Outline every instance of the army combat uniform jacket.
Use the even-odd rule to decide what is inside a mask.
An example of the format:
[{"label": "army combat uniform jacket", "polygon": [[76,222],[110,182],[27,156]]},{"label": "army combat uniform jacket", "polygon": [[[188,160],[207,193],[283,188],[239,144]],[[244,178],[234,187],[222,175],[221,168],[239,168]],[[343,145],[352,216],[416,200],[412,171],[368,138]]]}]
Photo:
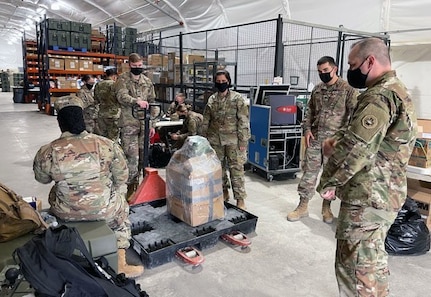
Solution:
[{"label": "army combat uniform jacket", "polygon": [[313,90],[306,111],[303,123],[304,135],[311,131],[316,140],[323,140],[333,135],[334,133],[347,126],[350,117],[357,103],[357,98],[358,92],[345,81],[341,78],[338,78],[334,85],[328,86],[323,83],[319,83]]},{"label": "army combat uniform jacket", "polygon": [[224,99],[221,97],[218,92],[214,94],[209,98],[203,114],[202,135],[206,137],[212,145],[237,145],[240,147],[247,147],[250,136],[248,107],[245,103],[245,101],[239,92],[229,91]]},{"label": "army combat uniform jacket", "polygon": [[137,106],[137,98],[139,97],[143,100],[151,103],[155,102],[155,92],[153,84],[150,79],[143,74],[140,75],[139,80],[135,80],[130,72],[123,72],[118,78],[115,85],[116,95],[117,99],[120,104],[121,108],[121,113],[119,123],[119,127],[123,127],[130,126],[139,128],[141,124],[139,120],[133,117],[133,111],[132,113],[133,106]]},{"label": "army combat uniform jacket", "polygon": [[393,222],[398,211],[405,201],[407,188],[406,179],[406,168],[416,138],[416,115],[412,101],[404,85],[396,76],[395,71],[390,71],[383,76],[358,97],[358,104],[346,132],[335,134],[338,139],[333,155],[329,159],[323,171],[318,191],[323,192],[327,189],[337,188],[337,195],[343,203],[367,210],[360,217],[354,220],[348,216],[339,216],[336,238],[341,239],[365,239],[372,238],[375,223],[381,221]]},{"label": "army combat uniform jacket", "polygon": [[[117,214],[123,214],[127,217],[122,219],[127,219],[128,207],[125,199],[126,183],[128,176],[128,169],[126,160],[122,150],[117,144],[106,138],[84,131],[77,136],[66,131],[56,140],[40,148],[34,159],[33,168],[36,180],[42,183],[47,184],[53,181],[55,182],[50,194],[49,201],[51,209],[55,215],[65,220],[79,221],[84,220],[104,220]],[[117,217],[118,221],[122,218]]]},{"label": "army combat uniform jacket", "polygon": [[95,102],[99,107],[98,117],[102,118],[113,119],[118,119],[120,115],[120,105],[115,95],[114,81],[110,79],[106,79],[96,84],[94,91],[94,98]]}]

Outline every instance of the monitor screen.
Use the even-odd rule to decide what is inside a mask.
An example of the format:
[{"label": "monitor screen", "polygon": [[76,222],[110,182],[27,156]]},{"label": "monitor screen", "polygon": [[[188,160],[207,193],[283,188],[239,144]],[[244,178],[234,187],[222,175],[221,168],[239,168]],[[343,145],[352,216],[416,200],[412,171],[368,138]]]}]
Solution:
[{"label": "monitor screen", "polygon": [[296,125],[297,115],[296,97],[292,95],[269,95],[269,104],[271,107],[271,125],[276,126]]},{"label": "monitor screen", "polygon": [[268,105],[269,107],[269,95],[289,95],[290,85],[259,85],[257,88],[255,95],[253,104],[264,105]]}]

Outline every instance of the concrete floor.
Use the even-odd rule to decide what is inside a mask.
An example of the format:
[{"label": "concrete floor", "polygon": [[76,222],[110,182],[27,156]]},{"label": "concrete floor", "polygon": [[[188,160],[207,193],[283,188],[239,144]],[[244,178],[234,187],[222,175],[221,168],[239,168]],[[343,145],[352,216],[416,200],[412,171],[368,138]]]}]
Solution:
[{"label": "concrete floor", "polygon": [[[259,217],[255,233],[251,235],[252,243],[250,252],[242,253],[221,242],[215,246],[203,251],[206,259],[201,268],[192,270],[175,261],[147,270],[138,281],[151,297],[221,296],[228,297],[256,296],[261,297],[267,296],[271,297],[286,296],[328,297],[339,296],[334,271],[335,238],[334,238],[335,224],[329,225],[322,222],[320,212],[322,200],[316,195],[310,203],[310,217],[298,222],[291,223],[286,220],[287,212],[294,209],[298,202],[296,188],[298,180],[275,180],[270,182],[255,173],[246,172],[246,188],[249,196],[246,203],[248,211]],[[42,185],[35,181],[32,170],[32,161],[39,147],[58,137],[60,133],[55,117],[39,112],[36,104],[25,104],[13,103],[12,93],[0,93],[0,165],[0,181],[24,196],[35,196],[43,200],[43,206],[47,207],[47,196],[51,185]],[[421,256],[390,256],[390,275],[391,296],[398,297],[431,296],[431,258],[429,253]],[[339,202],[333,202],[333,214],[338,215]],[[164,176],[164,170],[159,170],[161,176]]]}]

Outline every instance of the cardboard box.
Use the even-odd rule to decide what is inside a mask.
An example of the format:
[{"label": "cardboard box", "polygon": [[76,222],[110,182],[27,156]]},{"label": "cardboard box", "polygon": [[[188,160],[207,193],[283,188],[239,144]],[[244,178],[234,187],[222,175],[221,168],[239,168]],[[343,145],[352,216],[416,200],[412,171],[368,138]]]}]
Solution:
[{"label": "cardboard box", "polygon": [[78,71],[79,69],[79,60],[77,59],[66,58],[64,59],[65,63],[65,70],[71,70]]},{"label": "cardboard box", "polygon": [[201,154],[197,154],[193,157],[189,157],[185,154],[191,151],[189,144],[193,141],[189,139],[203,139],[207,142],[203,137],[197,136],[191,136],[185,143],[182,148],[174,153],[166,169],[167,193],[167,207],[169,212],[174,216],[191,226],[198,226],[224,217],[224,202],[222,184],[222,170],[220,162],[214,152]]},{"label": "cardboard box", "polygon": [[431,231],[431,207],[430,209],[431,201],[431,182],[429,182],[413,179],[408,178],[407,180],[408,188],[407,195],[413,199],[417,202],[419,210],[422,215],[426,216],[426,222],[427,226]]},{"label": "cardboard box", "polygon": [[93,71],[99,71],[103,72],[104,68],[104,66],[102,65],[97,64],[93,64]]},{"label": "cardboard box", "polygon": [[89,60],[85,60],[81,59],[79,61],[79,71],[93,71],[93,61]]},{"label": "cardboard box", "polygon": [[49,69],[54,70],[64,70],[64,59],[53,58],[49,58]]},{"label": "cardboard box", "polygon": [[153,55],[148,55],[148,57],[147,64],[150,66],[159,66],[167,67],[168,65],[168,58],[166,55],[156,54],[151,54]]},{"label": "cardboard box", "polygon": [[413,166],[425,168],[431,167],[431,139],[427,138],[417,138],[408,164]]},{"label": "cardboard box", "polygon": [[205,62],[205,56],[201,55],[199,55],[189,54],[185,56],[185,64],[192,64],[196,62]]}]

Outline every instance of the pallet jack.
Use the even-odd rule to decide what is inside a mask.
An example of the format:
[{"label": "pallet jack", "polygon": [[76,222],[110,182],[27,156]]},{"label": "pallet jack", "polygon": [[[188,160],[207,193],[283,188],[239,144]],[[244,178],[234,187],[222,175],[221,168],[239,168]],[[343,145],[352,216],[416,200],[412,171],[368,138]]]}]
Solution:
[{"label": "pallet jack", "polygon": [[140,160],[141,168],[143,168],[143,179],[135,192],[130,198],[129,205],[134,205],[161,199],[165,199],[166,195],[166,186],[165,182],[158,174],[157,169],[148,167],[149,165],[149,134],[150,116],[151,116],[150,112],[152,107],[157,107],[161,108],[161,104],[157,103],[149,103],[149,108],[140,108],[139,105],[135,105],[132,110],[133,117],[144,122],[144,135],[143,152],[139,157],[143,156],[143,160]]}]

